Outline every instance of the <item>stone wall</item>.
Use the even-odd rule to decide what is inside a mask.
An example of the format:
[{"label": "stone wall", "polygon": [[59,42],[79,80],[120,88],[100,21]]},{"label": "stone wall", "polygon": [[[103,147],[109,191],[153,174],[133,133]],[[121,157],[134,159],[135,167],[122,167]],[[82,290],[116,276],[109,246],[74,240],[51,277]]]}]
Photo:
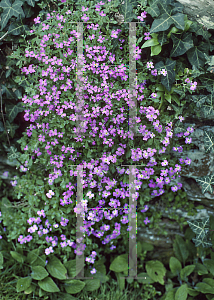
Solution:
[{"label": "stone wall", "polygon": [[212,0],[185,0],[178,0],[177,2],[181,3],[184,7],[183,13],[187,15],[189,20],[193,21],[197,21],[198,23],[203,25],[208,29],[214,29],[214,1]]}]

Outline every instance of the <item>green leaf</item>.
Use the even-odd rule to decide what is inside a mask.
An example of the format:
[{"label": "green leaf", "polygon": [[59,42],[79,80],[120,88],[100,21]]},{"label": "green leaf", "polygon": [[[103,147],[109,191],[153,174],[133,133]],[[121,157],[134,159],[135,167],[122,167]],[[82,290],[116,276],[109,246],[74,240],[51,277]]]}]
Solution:
[{"label": "green leaf", "polygon": [[177,258],[173,257],[171,257],[169,263],[169,265],[170,269],[173,274],[174,275],[178,275],[180,272],[182,268],[182,266],[180,262]]},{"label": "green leaf", "polygon": [[62,279],[67,279],[66,275],[64,274],[67,274],[67,271],[65,267],[57,257],[54,256],[50,258],[46,267],[48,271],[51,275],[52,276],[58,279],[64,280]]},{"label": "green leaf", "polygon": [[171,290],[168,292],[167,293],[165,300],[172,300],[173,299],[174,300],[175,298],[174,299],[176,291],[174,288],[173,290]]},{"label": "green leaf", "polygon": [[187,222],[192,230],[192,231],[196,233],[196,239],[192,239],[194,243],[195,242],[197,246],[198,247],[202,242],[202,245],[207,244],[209,236],[209,217],[207,218],[199,219],[191,221],[187,221]]},{"label": "green leaf", "polygon": [[40,266],[34,266],[36,267],[32,267],[32,270],[31,277],[36,280],[41,280],[48,276],[50,274],[45,270],[46,269]]},{"label": "green leaf", "polygon": [[33,8],[35,5],[35,0],[27,0],[28,5],[32,6]]},{"label": "green leaf", "polygon": [[[196,284],[195,289],[195,290],[205,294],[211,293],[209,294],[214,294],[213,284],[212,286],[204,282],[202,282],[200,282]],[[211,278],[206,278],[206,279],[210,279]],[[203,279],[203,281],[205,281],[205,279]]]},{"label": "green leaf", "polygon": [[185,32],[183,35],[171,34],[171,36],[173,43],[173,49],[171,50],[170,57],[177,57],[183,55],[187,51],[193,47],[195,47],[194,46],[192,38],[192,33],[188,32],[189,33]]},{"label": "green leaf", "polygon": [[38,281],[38,284],[41,289],[47,292],[51,292],[52,293],[57,292],[61,291],[60,290],[53,280],[49,277],[47,277],[41,281]]},{"label": "green leaf", "polygon": [[[121,291],[124,290],[125,286],[125,279],[123,274],[118,272],[115,272],[116,278],[117,276],[117,281],[119,288]],[[124,278],[121,278],[122,277]]]},{"label": "green leaf", "polygon": [[24,111],[24,107],[22,106],[22,102],[17,102],[19,103],[15,105],[7,104],[7,103],[5,104],[6,108],[7,117],[10,123],[12,123],[19,112],[20,112]]},{"label": "green leaf", "polygon": [[138,274],[136,280],[137,278],[137,280],[139,283],[148,284],[154,283],[155,281],[149,277],[149,276],[146,272],[142,272]]},{"label": "green leaf", "polygon": [[36,261],[39,254],[39,250],[38,248],[33,250],[29,252],[28,251],[27,257],[27,261],[26,259],[27,263],[31,264]]},{"label": "green leaf", "polygon": [[195,268],[195,265],[187,265],[189,266],[185,266],[182,270],[181,269],[180,276],[183,281],[186,281],[187,280],[187,276],[188,276],[192,273]]},{"label": "green leaf", "polygon": [[98,279],[92,279],[90,280],[86,280],[85,283],[86,284],[84,288],[84,290],[88,291],[92,291],[90,292],[97,290],[100,286],[100,280]]},{"label": "green leaf", "polygon": [[155,18],[155,19],[152,24],[150,31],[150,33],[160,32],[161,31],[165,31],[173,24],[174,24],[176,28],[180,29],[183,31],[185,27],[184,16],[184,14],[182,13],[176,13],[175,14],[176,10],[175,8],[170,8],[172,7],[168,5],[167,6],[165,1],[162,1],[157,3],[158,7],[160,8],[162,12],[164,12],[159,18]]},{"label": "green leaf", "polygon": [[13,89],[8,89],[8,87],[4,85],[2,85],[1,89],[2,87],[2,96],[5,92],[6,96],[7,99],[12,99],[16,98],[15,93],[11,90]]},{"label": "green leaf", "polygon": [[169,94],[165,94],[165,98],[170,104],[171,102],[171,95]]},{"label": "green leaf", "polygon": [[70,280],[68,281],[64,284],[64,285],[66,292],[70,294],[75,294],[81,291],[82,291],[85,286],[85,282],[78,280]]},{"label": "green leaf", "polygon": [[161,45],[155,45],[157,46],[152,46],[151,49],[151,56],[153,56],[157,55],[161,52],[162,48]]},{"label": "green leaf", "polygon": [[23,3],[23,2],[17,0],[11,5],[10,1],[8,0],[3,0],[2,2],[1,0],[0,7],[4,8],[3,9],[3,13],[1,15],[1,30],[3,30],[6,26],[8,22],[9,18],[10,20],[12,16],[19,17],[17,16],[22,15],[24,18],[25,16],[25,15],[21,7]]},{"label": "green leaf", "polygon": [[210,259],[204,259],[203,263],[204,265],[209,271],[213,276],[214,274],[214,260]]},{"label": "green leaf", "polygon": [[204,66],[206,59],[205,61],[204,53],[208,54],[208,52],[207,43],[201,42],[199,46],[195,46],[190,49],[186,52],[187,56],[188,59],[192,66],[194,65],[199,69],[200,66]]},{"label": "green leaf", "polygon": [[17,285],[16,286],[17,292],[21,292],[27,289],[31,284],[32,278],[28,277],[24,277],[26,278],[21,278],[17,281]]},{"label": "green leaf", "polygon": [[39,256],[34,262],[31,262],[31,265],[34,266],[40,266],[45,267],[46,263],[46,255],[41,255],[43,256]]},{"label": "green leaf", "polygon": [[130,2],[129,0],[124,0],[122,5],[121,6],[119,10],[120,14],[122,14],[124,17],[124,22],[130,22],[132,21],[134,17],[136,17],[134,13],[133,12],[133,7]]},{"label": "green leaf", "polygon": [[208,274],[208,272],[207,268],[203,265],[199,263],[196,263],[195,272],[199,274],[197,275],[203,275]]},{"label": "green leaf", "polygon": [[25,256],[15,251],[10,251],[11,256],[16,260],[21,263],[25,263],[24,262],[26,258]]},{"label": "green leaf", "polygon": [[19,125],[18,125],[14,123],[9,123],[8,119],[7,121],[6,119],[6,128],[9,133],[9,137],[10,136],[13,138],[15,134],[16,129],[19,128]]},{"label": "green leaf", "polygon": [[188,293],[188,289],[187,284],[184,284],[178,288],[175,294],[175,300],[181,300],[179,299],[185,300],[187,299]]},{"label": "green leaf", "polygon": [[24,292],[24,294],[31,294],[33,290],[34,285],[33,287],[32,283]]},{"label": "green leaf", "polygon": [[155,282],[159,282],[160,284],[164,285],[164,281],[163,277],[165,276],[166,272],[166,270],[164,266],[161,262],[156,260],[157,261],[152,260],[147,262],[146,263],[146,270],[148,274]]},{"label": "green leaf", "polygon": [[118,272],[122,272],[128,270],[128,254],[123,254],[118,256],[112,261],[112,262],[109,268],[111,271]]},{"label": "green leaf", "polygon": [[147,39],[145,43],[144,41],[144,43],[141,47],[141,49],[148,47],[150,47],[154,46],[159,45],[159,43],[157,37],[156,38],[152,38],[148,40]]},{"label": "green leaf", "polygon": [[178,235],[176,235],[175,240],[173,244],[173,248],[175,255],[179,261],[183,262],[184,266],[186,261],[186,260],[189,255],[189,252],[185,243],[182,237]]}]

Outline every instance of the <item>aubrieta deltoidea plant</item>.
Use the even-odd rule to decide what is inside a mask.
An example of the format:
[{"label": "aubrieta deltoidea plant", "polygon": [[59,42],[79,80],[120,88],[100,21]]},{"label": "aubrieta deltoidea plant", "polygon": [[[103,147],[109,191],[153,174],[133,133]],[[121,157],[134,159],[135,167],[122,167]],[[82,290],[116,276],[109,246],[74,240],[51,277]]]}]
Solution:
[{"label": "aubrieta deltoidea plant", "polygon": [[[9,240],[17,236],[21,245],[29,244],[31,248],[38,244],[47,256],[51,254],[66,255],[69,251],[73,257],[83,252],[88,255],[86,261],[93,264],[99,251],[88,237],[93,236],[100,239],[106,248],[114,249],[113,241],[131,229],[122,226],[128,223],[128,217],[121,214],[129,214],[127,200],[128,192],[129,169],[120,166],[126,161],[126,165],[144,160],[140,164],[146,168],[136,167],[137,174],[136,187],[138,191],[135,195],[142,208],[147,201],[164,193],[164,185],[171,186],[171,190],[175,192],[182,187],[182,183],[174,184],[175,174],[181,171],[181,164],[189,165],[192,161],[187,157],[176,162],[165,154],[166,147],[170,145],[174,151],[182,152],[184,148],[178,144],[171,129],[174,116],[170,116],[162,105],[162,111],[157,110],[160,106],[158,92],[151,92],[146,86],[146,80],[154,78],[159,83],[160,77],[168,75],[164,69],[158,74],[151,61],[137,65],[138,75],[136,85],[136,91],[138,104],[136,121],[139,125],[139,133],[143,136],[135,138],[123,128],[127,127],[129,102],[128,58],[129,45],[123,43],[123,36],[127,41],[129,33],[127,28],[111,29],[107,15],[110,11],[111,1],[82,6],[80,10],[73,13],[65,7],[57,12],[47,15],[46,20],[34,19],[37,25],[32,33],[37,35],[26,49],[24,57],[19,57],[22,64],[25,60],[28,66],[21,69],[33,81],[26,90],[27,95],[22,99],[26,109],[25,120],[37,121],[36,126],[31,125],[20,142],[22,150],[26,154],[21,154],[19,159],[22,164],[16,165],[26,174],[12,183],[19,198],[23,195],[29,206],[24,208],[19,227],[10,229],[8,236]],[[75,207],[77,177],[76,165],[83,164],[83,189],[86,196],[82,203],[84,207],[84,213],[88,211],[87,203],[91,205],[88,215],[83,214],[85,225],[82,229],[87,235],[82,249],[76,249],[75,238],[76,213],[83,213],[83,207]],[[76,137],[76,98],[78,90],[76,75],[83,83],[85,128],[87,134]],[[81,58],[83,67],[80,75],[76,70],[78,32],[76,22],[89,22],[84,27],[84,54]],[[185,143],[190,144],[192,139],[188,136],[193,132],[193,128],[188,127],[186,132],[177,134],[177,137],[185,136]],[[121,36],[120,45],[115,54],[111,53],[112,47],[111,40]],[[148,35],[145,31],[145,27],[136,26],[137,32],[136,38],[138,45],[139,39]],[[192,83],[190,77],[184,80],[190,84],[187,88],[190,93],[195,90],[197,82]],[[139,46],[133,45],[133,49],[137,63],[141,59]],[[111,212],[100,209],[108,205],[116,209]],[[141,23],[146,16],[143,12],[138,18]],[[45,170],[36,169],[39,163],[45,166]],[[38,59],[38,65],[30,64],[32,59]],[[118,207],[124,208],[122,212],[118,213]],[[185,118],[179,115],[180,123]],[[32,234],[26,235],[23,229]],[[147,217],[143,223],[150,222]],[[96,273],[95,267],[90,274]],[[107,225],[103,220],[103,215],[107,221]],[[97,226],[101,220],[102,226]],[[150,194],[149,188],[154,189]],[[105,234],[111,230],[111,234]],[[13,57],[17,56],[15,51]]]}]

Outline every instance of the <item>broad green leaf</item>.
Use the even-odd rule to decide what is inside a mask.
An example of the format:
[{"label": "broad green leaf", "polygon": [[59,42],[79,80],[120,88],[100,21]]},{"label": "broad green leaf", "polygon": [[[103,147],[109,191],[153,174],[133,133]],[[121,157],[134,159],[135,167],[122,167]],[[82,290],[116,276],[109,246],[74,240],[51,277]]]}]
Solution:
[{"label": "broad green leaf", "polygon": [[213,284],[211,287],[209,284],[208,284],[204,282],[200,282],[196,284],[195,289],[195,290],[200,292],[204,294],[209,294],[207,293],[214,294]]},{"label": "broad green leaf", "polygon": [[122,272],[126,270],[128,270],[128,254],[122,254],[124,255],[117,256],[112,262],[109,268],[110,268],[111,271],[118,272]]},{"label": "broad green leaf", "polygon": [[60,290],[53,280],[49,277],[47,277],[41,281],[38,281],[38,284],[41,289],[47,292],[51,292],[52,293],[57,292],[61,291]]},{"label": "broad green leaf", "polygon": [[163,31],[167,31],[165,30],[169,29],[170,25],[174,24],[176,28],[183,30],[184,30],[185,26],[184,18],[184,14],[179,12],[176,13],[176,9],[171,7],[171,6],[168,5],[167,6],[165,1],[159,1],[157,4],[162,13],[159,17],[160,18],[155,18],[155,19],[152,24],[150,31],[150,33],[158,32]]},{"label": "broad green leaf", "polygon": [[166,272],[166,270],[163,264],[159,261],[155,260],[156,261],[153,260],[146,262],[146,270],[148,274],[155,282],[159,282],[160,284],[164,285],[164,281],[163,277],[165,276]]},{"label": "broad green leaf", "polygon": [[208,274],[208,270],[207,269],[204,265],[200,263],[196,263],[195,272],[199,274],[197,275],[203,275]]},{"label": "broad green leaf", "polygon": [[12,16],[19,17],[17,16],[22,15],[24,18],[25,16],[25,15],[21,7],[23,3],[23,2],[17,0],[11,5],[10,1],[8,0],[3,0],[2,2],[1,0],[0,7],[4,8],[3,9],[3,13],[1,15],[1,30],[3,30],[6,26],[8,22],[8,20],[10,20]]},{"label": "broad green leaf", "polygon": [[68,282],[67,280],[65,284],[64,282],[65,289],[67,293],[71,294],[75,294],[80,292],[81,291],[82,291],[85,286],[85,282],[78,280],[69,280]]},{"label": "broad green leaf", "polygon": [[5,104],[6,108],[7,117],[10,123],[12,123],[19,112],[20,112],[24,111],[24,107],[22,106],[22,102],[19,102],[15,105],[5,103],[7,104]]},{"label": "broad green leaf", "polygon": [[39,256],[34,262],[31,262],[31,265],[34,266],[40,266],[45,267],[46,261],[46,255],[41,255],[43,256]]},{"label": "broad green leaf", "polygon": [[6,128],[9,134],[9,136],[11,136],[13,138],[15,134],[16,129],[19,128],[19,125],[18,125],[14,123],[9,123],[8,119],[7,121],[6,119]]},{"label": "broad green leaf", "polygon": [[32,6],[33,8],[35,5],[35,0],[27,0],[28,5]]},{"label": "broad green leaf", "polygon": [[24,292],[24,294],[31,294],[33,291],[33,285],[31,284]]},{"label": "broad green leaf", "polygon": [[146,272],[142,272],[137,275],[137,280],[139,283],[148,284],[150,284],[156,282],[152,279],[150,277]]},{"label": "broad green leaf", "polygon": [[147,47],[151,47],[154,46],[159,45],[158,39],[156,38],[152,38],[150,39],[145,41],[141,48],[142,49]]},{"label": "broad green leaf", "polygon": [[25,256],[15,251],[10,251],[11,256],[16,260],[21,263],[25,263],[24,262],[26,258]]},{"label": "broad green leaf", "polygon": [[182,270],[181,269],[180,276],[183,281],[187,280],[187,276],[188,276],[192,273],[195,268],[195,265],[187,265],[189,266],[185,266]]},{"label": "broad green leaf", "polygon": [[24,277],[26,278],[21,278],[17,281],[17,285],[16,286],[17,292],[21,292],[27,289],[31,284],[32,278],[28,277]]},{"label": "broad green leaf", "polygon": [[134,13],[133,12],[133,7],[129,0],[124,0],[123,3],[120,8],[119,11],[124,17],[124,22],[130,22],[132,21],[134,17],[136,17]]},{"label": "broad green leaf", "polygon": [[96,290],[100,287],[100,283],[99,279],[93,279],[89,280],[86,280],[85,283],[86,284],[84,288],[85,291],[89,291],[91,292]]},{"label": "broad green leaf", "polygon": [[33,250],[29,252],[28,251],[27,258],[27,263],[31,264],[36,261],[39,255],[39,250],[38,248]]},{"label": "broad green leaf", "polygon": [[214,260],[212,259],[204,259],[203,263],[205,267],[209,270],[212,275],[214,275]]},{"label": "broad green leaf", "polygon": [[174,288],[173,290],[171,290],[168,292],[167,293],[165,300],[174,300],[175,299],[175,295],[176,291]]},{"label": "broad green leaf", "polygon": [[185,265],[186,260],[189,255],[189,252],[185,243],[182,237],[178,235],[176,235],[175,240],[173,244],[173,248],[176,258]]},{"label": "broad green leaf", "polygon": [[203,67],[205,63],[205,60],[204,53],[208,54],[207,44],[203,42],[201,42],[199,46],[195,46],[190,49],[186,52],[188,59],[192,66],[193,65],[194,65],[199,69],[200,66]]},{"label": "broad green leaf", "polygon": [[67,279],[67,278],[65,274],[67,274],[67,271],[65,267],[57,257],[53,256],[48,261],[48,263],[46,267],[48,271],[51,275],[52,276],[58,279],[64,280],[62,279]]},{"label": "broad green leaf", "polygon": [[182,266],[180,262],[177,258],[173,257],[171,257],[169,262],[169,266],[171,271],[174,275],[178,275],[180,272],[182,268]]},{"label": "broad green leaf", "polygon": [[175,300],[181,300],[179,299],[185,300],[187,299],[188,293],[188,288],[187,284],[184,284],[180,286],[177,290],[175,294]]},{"label": "broad green leaf", "polygon": [[50,274],[41,266],[35,266],[31,268],[33,269],[32,270],[31,277],[36,280],[42,280]]},{"label": "broad green leaf", "polygon": [[151,49],[151,56],[153,56],[157,55],[161,52],[162,48],[161,45],[155,45],[157,46],[152,46]]},{"label": "broad green leaf", "polygon": [[183,35],[171,34],[171,36],[173,43],[173,47],[170,54],[170,57],[177,57],[183,55],[187,51],[193,47],[194,47],[193,41],[192,38],[192,33],[188,32],[189,33],[185,32]]}]

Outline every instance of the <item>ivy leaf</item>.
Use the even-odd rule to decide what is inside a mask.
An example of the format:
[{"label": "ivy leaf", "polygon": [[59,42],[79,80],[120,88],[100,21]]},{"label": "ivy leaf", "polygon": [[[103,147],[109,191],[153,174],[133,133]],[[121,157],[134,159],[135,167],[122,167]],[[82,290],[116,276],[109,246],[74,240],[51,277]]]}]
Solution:
[{"label": "ivy leaf", "polygon": [[1,31],[5,28],[7,24],[9,19],[11,19],[12,16],[18,17],[19,15],[23,15],[21,16],[25,17],[25,15],[21,7],[23,3],[22,1],[17,1],[17,0],[11,5],[10,1],[8,0],[5,0],[1,1],[0,5],[3,9],[3,13],[1,15]]},{"label": "ivy leaf", "polygon": [[209,235],[209,217],[207,218],[194,220],[192,221],[187,221],[187,222],[192,230],[192,231],[196,233],[196,238],[194,238],[192,239],[196,246],[197,248],[201,243],[204,248],[207,247],[211,247],[212,245],[209,241],[210,236]]},{"label": "ivy leaf", "polygon": [[196,182],[200,183],[200,184],[202,187],[202,193],[204,194],[206,192],[210,192],[212,195],[213,189],[211,185],[214,184],[214,178],[213,180],[214,175],[210,175],[208,176],[200,177],[196,179],[195,178]]},{"label": "ivy leaf", "polygon": [[211,152],[214,151],[214,134],[211,132],[205,130],[204,133],[204,141],[205,153]]}]

